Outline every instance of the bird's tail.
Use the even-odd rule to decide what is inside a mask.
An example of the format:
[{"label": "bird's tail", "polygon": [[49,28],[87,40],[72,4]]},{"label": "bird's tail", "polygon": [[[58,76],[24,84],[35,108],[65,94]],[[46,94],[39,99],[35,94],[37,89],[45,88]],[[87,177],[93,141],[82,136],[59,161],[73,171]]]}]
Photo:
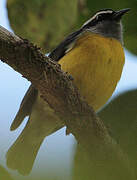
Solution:
[{"label": "bird's tail", "polygon": [[28,133],[29,129],[28,130],[26,126],[24,130],[23,131],[14,143],[10,148],[7,153],[7,166],[12,169],[17,169],[19,173],[25,175],[29,174],[33,166],[34,162],[36,158],[36,156],[41,145],[45,137],[46,136],[37,136],[39,135],[34,132],[33,131],[33,135],[31,131],[29,132]]}]

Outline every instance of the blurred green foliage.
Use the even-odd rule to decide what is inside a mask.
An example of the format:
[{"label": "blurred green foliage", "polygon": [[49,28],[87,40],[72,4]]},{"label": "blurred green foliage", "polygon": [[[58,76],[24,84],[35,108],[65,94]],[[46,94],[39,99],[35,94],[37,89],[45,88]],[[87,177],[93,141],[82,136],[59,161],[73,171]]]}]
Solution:
[{"label": "blurred green foliage", "polygon": [[80,27],[83,22],[89,18],[98,10],[107,8],[111,8],[115,10],[126,8],[132,8],[128,15],[123,18],[124,27],[124,37],[125,47],[133,53],[137,54],[137,25],[136,21],[137,13],[137,6],[136,1],[122,0],[119,3],[119,0],[112,1],[106,0],[101,1],[99,0],[94,1],[88,0],[41,0],[26,0],[22,1],[18,0],[7,0],[8,15],[10,22],[12,28],[16,34],[23,37],[28,39],[42,47],[46,52],[48,52],[55,48],[60,41],[62,41],[65,36],[76,29]]},{"label": "blurred green foliage", "polygon": [[0,165],[0,180],[13,180],[11,176],[7,170],[3,167]]},{"label": "blurred green foliage", "polygon": [[76,22],[77,16],[77,0],[68,0],[66,5],[66,0],[28,0],[21,1],[19,0],[9,0],[7,2],[8,14],[11,26],[15,33],[20,36],[28,39],[42,47],[46,52],[48,52],[58,44],[66,34],[68,34],[71,30]]},{"label": "blurred green foliage", "polygon": [[[137,177],[137,148],[136,150],[137,144],[137,90],[132,90],[134,91],[130,91],[118,96],[107,105],[102,111],[98,113],[99,116],[103,121],[108,129],[109,133],[114,140],[115,140],[127,159],[129,160],[130,164],[130,168],[135,172]],[[132,179],[133,180],[135,178],[131,178],[127,171],[129,171],[126,169],[122,170],[122,163],[117,161],[117,159],[115,163],[116,165],[117,166],[113,168],[112,169],[112,173],[108,166],[112,167],[111,166],[111,162],[107,163],[109,161],[101,161],[101,156],[98,160],[96,157],[95,159],[96,155],[94,152],[92,156],[87,152],[85,150],[80,144],[77,144],[74,160],[73,179],[76,180],[89,180],[93,178],[95,179],[93,180],[104,180],[108,179],[113,180],[119,179],[118,180]],[[119,168],[116,171],[116,167]]]},{"label": "blurred green foliage", "polygon": [[136,168],[136,174],[137,172],[137,158],[136,160],[137,154],[137,108],[137,90],[133,90],[120,95],[110,102],[99,114],[100,117],[104,122],[108,129],[110,134],[116,141],[119,144],[123,151],[127,153],[129,155],[128,156],[132,162],[134,167]]}]

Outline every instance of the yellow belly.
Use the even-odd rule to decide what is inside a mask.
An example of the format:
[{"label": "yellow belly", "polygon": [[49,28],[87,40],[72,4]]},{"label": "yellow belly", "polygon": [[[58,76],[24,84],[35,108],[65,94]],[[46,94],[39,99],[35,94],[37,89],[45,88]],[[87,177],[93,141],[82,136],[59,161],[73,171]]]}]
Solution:
[{"label": "yellow belly", "polygon": [[96,111],[107,102],[107,101],[111,96],[116,87],[117,84],[121,76],[122,71],[125,59],[124,54],[123,48],[120,42],[117,40],[113,38],[106,38],[96,34],[96,35],[89,32],[84,34],[84,36],[80,37],[71,51],[66,54],[59,62],[61,65],[63,70],[67,72],[72,75],[74,79],[74,83],[78,88],[81,94],[86,100],[94,109]]}]

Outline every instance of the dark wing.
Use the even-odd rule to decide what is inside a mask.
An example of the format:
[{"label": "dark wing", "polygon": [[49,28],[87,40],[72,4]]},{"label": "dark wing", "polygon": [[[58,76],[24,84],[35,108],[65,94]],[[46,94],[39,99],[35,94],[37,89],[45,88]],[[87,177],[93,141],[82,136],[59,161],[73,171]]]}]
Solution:
[{"label": "dark wing", "polygon": [[72,33],[65,38],[64,41],[61,42],[49,55],[50,58],[55,61],[58,61],[65,55],[69,48],[71,48],[71,44],[73,47],[73,45],[75,41],[81,33],[83,30],[84,29],[81,29],[77,30],[78,31]]},{"label": "dark wing", "polygon": [[22,122],[27,115],[28,117],[31,113],[32,108],[35,101],[37,97],[38,93],[38,91],[33,87],[35,86],[31,85],[30,86],[24,97],[22,101],[18,112],[10,128],[11,130],[15,130]]}]

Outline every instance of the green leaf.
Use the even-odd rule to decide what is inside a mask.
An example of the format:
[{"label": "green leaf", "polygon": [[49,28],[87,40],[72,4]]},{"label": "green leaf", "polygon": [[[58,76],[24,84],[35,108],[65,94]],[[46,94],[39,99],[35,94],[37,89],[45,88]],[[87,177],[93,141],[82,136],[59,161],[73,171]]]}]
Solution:
[{"label": "green leaf", "polygon": [[76,23],[77,17],[77,0],[70,0],[66,2],[65,0],[22,0],[24,1],[16,0],[8,0],[7,3],[8,12],[8,16],[10,21],[10,24],[15,33],[18,35],[28,39],[35,43],[36,43],[43,48],[46,49],[47,52],[56,47],[59,42],[71,31],[72,31],[73,27]]},{"label": "green leaf", "polygon": [[4,167],[0,165],[0,180],[13,180],[10,174]]},{"label": "green leaf", "polygon": [[137,154],[137,90],[133,90],[120,95],[110,102],[99,114],[100,118],[104,121],[105,125],[107,126],[111,136],[115,139],[122,148],[124,152],[126,152],[132,161],[135,167],[137,168],[137,158],[136,160]]}]

